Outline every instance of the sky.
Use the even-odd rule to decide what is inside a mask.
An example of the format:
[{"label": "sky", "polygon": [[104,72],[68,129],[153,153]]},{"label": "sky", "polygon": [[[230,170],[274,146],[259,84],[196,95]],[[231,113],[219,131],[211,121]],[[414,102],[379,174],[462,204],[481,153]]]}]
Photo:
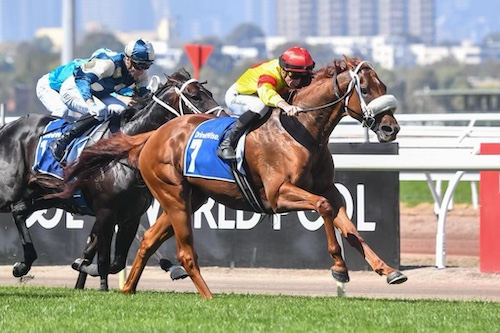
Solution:
[{"label": "sky", "polygon": [[450,40],[462,40],[467,39],[475,42],[479,42],[488,34],[496,31],[500,31],[500,1],[496,0],[436,0],[436,21],[437,41]]}]

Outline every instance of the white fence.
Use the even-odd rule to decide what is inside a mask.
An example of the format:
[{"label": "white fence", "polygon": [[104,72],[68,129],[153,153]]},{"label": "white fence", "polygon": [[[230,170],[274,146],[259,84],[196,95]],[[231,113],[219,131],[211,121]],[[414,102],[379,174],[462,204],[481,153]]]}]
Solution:
[{"label": "white fence", "polygon": [[[452,202],[455,189],[460,180],[471,182],[473,205],[478,208],[477,183],[479,179],[479,171],[492,170],[500,170],[500,155],[478,155],[480,143],[500,143],[500,114],[469,113],[465,114],[404,114],[396,115],[401,128],[397,141],[399,145],[399,155],[333,155],[337,170],[359,171],[363,170],[388,171],[400,171],[400,180],[411,181],[427,181],[436,205],[436,211],[438,218],[438,225],[436,237],[436,268],[446,268],[446,244],[445,233],[447,212]],[[350,118],[344,118],[331,136],[331,142],[377,142],[374,134],[361,127],[358,122]],[[440,190],[442,181],[449,181],[448,186],[443,196]]]}]

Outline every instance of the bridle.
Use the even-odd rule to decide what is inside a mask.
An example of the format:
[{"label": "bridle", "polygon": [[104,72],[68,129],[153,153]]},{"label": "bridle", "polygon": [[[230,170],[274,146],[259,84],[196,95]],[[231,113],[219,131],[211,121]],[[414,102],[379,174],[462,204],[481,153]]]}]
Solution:
[{"label": "bridle", "polygon": [[375,129],[376,123],[375,118],[377,115],[387,111],[394,113],[398,105],[396,98],[392,95],[386,94],[378,97],[373,100],[367,105],[362,96],[359,77],[358,73],[364,68],[361,67],[365,64],[373,71],[373,67],[371,63],[362,60],[355,68],[354,70],[349,70],[349,74],[351,79],[345,93],[341,96],[339,96],[339,90],[337,82],[337,72],[335,71],[333,76],[334,92],[337,99],[331,102],[321,106],[304,109],[299,112],[306,112],[313,111],[330,107],[342,102],[343,102],[344,110],[348,113],[352,112],[357,113],[348,107],[349,99],[354,91],[358,94],[363,118],[362,125],[371,129]]},{"label": "bridle", "polygon": [[176,85],[174,88],[175,93],[179,96],[179,112],[163,101],[155,95],[159,85],[160,81],[158,76],[154,75],[151,78],[146,88],[151,91],[153,101],[154,101],[169,111],[173,114],[178,117],[185,114],[183,108],[183,103],[190,109],[193,114],[197,114],[206,113],[206,114],[218,112],[217,115],[218,117],[223,110],[222,106],[217,106],[205,112],[200,111],[189,99],[185,96],[184,91],[189,84],[194,83],[199,83],[198,79],[192,78],[183,83],[179,89]]}]

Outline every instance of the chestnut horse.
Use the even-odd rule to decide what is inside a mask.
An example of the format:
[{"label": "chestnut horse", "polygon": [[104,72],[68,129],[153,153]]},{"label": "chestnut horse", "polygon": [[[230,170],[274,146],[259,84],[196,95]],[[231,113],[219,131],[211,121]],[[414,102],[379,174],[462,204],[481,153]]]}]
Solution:
[{"label": "chestnut horse", "polygon": [[[375,132],[380,142],[389,142],[395,140],[399,126],[393,114],[398,104],[394,96],[386,94],[386,87],[370,64],[358,58],[343,57],[315,72],[312,84],[295,92],[292,103],[304,109],[295,117],[287,117],[277,107],[269,117],[246,135],[244,155],[244,167],[264,213],[271,214],[303,210],[314,210],[323,218],[327,241],[327,249],[333,259],[332,274],[340,283],[349,281],[348,269],[341,253],[341,248],[335,236],[334,227],[339,229],[343,237],[360,252],[376,273],[386,276],[388,284],[397,284],[408,280],[404,274],[386,264],[365,242],[347,215],[343,198],[334,184],[334,165],[328,145],[330,135],[343,116],[350,115]],[[213,298],[212,293],[201,275],[194,246],[191,216],[209,197],[233,209],[255,211],[235,183],[224,180],[185,176],[184,163],[188,153],[187,146],[190,136],[200,124],[214,117],[207,115],[188,115],[174,119],[153,132],[135,136],[117,135],[101,143],[93,152],[97,154],[108,145],[116,153],[117,159],[127,156],[130,163],[137,164],[146,183],[153,195],[160,203],[163,211],[153,226],[145,232],[122,292],[127,293],[135,292],[141,275],[148,259],[166,239],[176,235],[177,256],[203,298]]]},{"label": "chestnut horse", "polygon": [[[93,215],[96,219],[83,255],[83,260],[77,260],[73,267],[85,272],[80,274],[77,288],[84,288],[87,268],[101,276],[100,289],[108,290],[108,274],[117,272],[125,267],[128,252],[137,230],[141,218],[152,202],[151,194],[144,184],[137,170],[124,163],[103,166],[98,175],[83,182],[77,181],[90,209],[83,210],[76,204],[71,196],[59,197],[55,194],[63,191],[63,181],[51,175],[33,171],[31,167],[34,162],[37,144],[46,126],[54,117],[38,114],[31,114],[0,127],[0,208],[0,212],[11,212],[19,232],[24,251],[24,260],[15,264],[13,270],[14,276],[19,277],[28,273],[37,256],[30,234],[25,221],[34,211],[55,207],[64,209],[69,212],[84,215]],[[166,84],[160,86],[156,92],[142,98],[122,113],[119,126],[120,131],[132,135],[153,130],[184,112],[191,113],[222,109],[213,98],[211,93],[183,68],[168,76]],[[116,238],[114,262],[110,263],[110,249],[115,225],[119,226]],[[98,268],[86,267],[98,251]]]}]

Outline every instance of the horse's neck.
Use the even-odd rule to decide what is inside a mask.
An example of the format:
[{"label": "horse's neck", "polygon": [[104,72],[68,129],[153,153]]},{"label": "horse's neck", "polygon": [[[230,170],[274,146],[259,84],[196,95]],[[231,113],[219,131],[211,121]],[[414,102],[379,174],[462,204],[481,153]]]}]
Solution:
[{"label": "horse's neck", "polygon": [[343,116],[341,110],[341,105],[340,103],[332,107],[326,108],[322,110],[310,111],[305,113],[299,114],[298,118],[299,122],[303,125],[315,140],[319,144],[326,144],[329,140],[329,138],[334,129],[340,121]]},{"label": "horse's neck", "polygon": [[[328,141],[331,134],[344,115],[343,113],[342,102],[336,103],[330,106],[327,106],[332,103],[335,95],[332,89],[330,89],[323,85],[319,88],[311,87],[312,89],[307,90],[298,95],[293,103],[300,106],[307,111],[301,113],[297,116],[298,120],[314,139],[319,144],[326,144]],[[318,108],[317,110],[312,110],[308,111],[307,109],[313,109]]]},{"label": "horse's neck", "polygon": [[[155,102],[152,102],[145,107],[136,114],[132,119],[123,126],[122,131],[126,134],[133,135],[150,131],[155,130],[168,121],[176,116],[162,106]],[[171,106],[178,111],[177,105],[178,105],[177,101],[171,100],[166,100],[165,103]]]}]

